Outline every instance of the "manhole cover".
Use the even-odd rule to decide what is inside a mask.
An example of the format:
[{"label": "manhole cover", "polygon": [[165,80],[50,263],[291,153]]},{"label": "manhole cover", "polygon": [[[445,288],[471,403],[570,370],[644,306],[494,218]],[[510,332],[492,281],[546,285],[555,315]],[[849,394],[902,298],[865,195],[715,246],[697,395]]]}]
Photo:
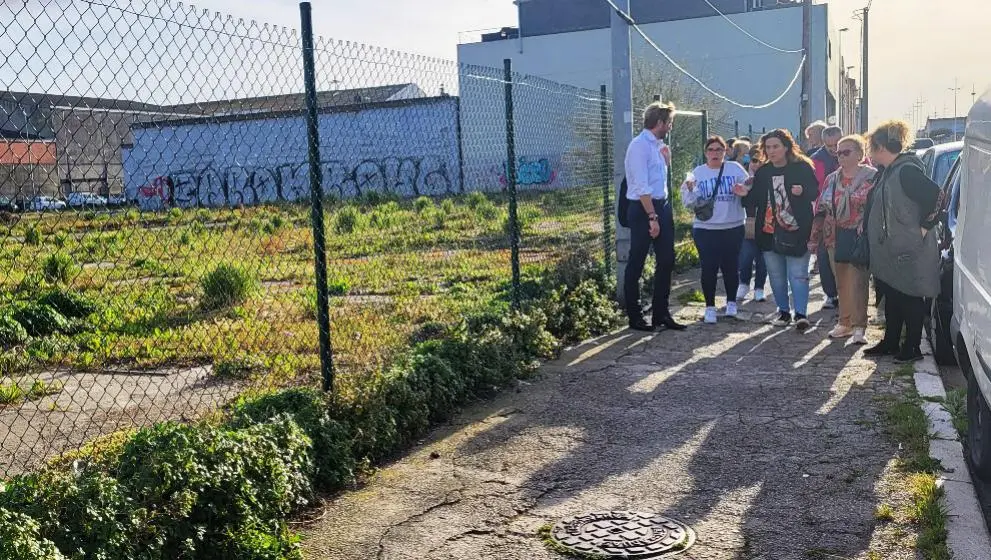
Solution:
[{"label": "manhole cover", "polygon": [[682,551],[695,543],[695,532],[684,523],[650,512],[622,511],[600,511],[561,520],[551,530],[551,538],[561,546],[578,553],[608,557],[635,558],[653,558]]}]

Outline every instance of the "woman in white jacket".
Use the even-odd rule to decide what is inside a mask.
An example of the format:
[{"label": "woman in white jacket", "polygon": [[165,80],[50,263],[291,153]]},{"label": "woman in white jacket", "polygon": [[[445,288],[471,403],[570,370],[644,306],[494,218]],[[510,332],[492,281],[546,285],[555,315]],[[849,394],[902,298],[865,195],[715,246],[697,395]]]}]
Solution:
[{"label": "woman in white jacket", "polygon": [[735,161],[724,162],[727,146],[725,141],[718,135],[708,139],[705,145],[706,163],[694,169],[681,187],[682,201],[687,208],[694,210],[714,199],[711,218],[703,219],[696,213],[693,229],[693,238],[699,253],[701,268],[701,283],[706,305],[704,323],[716,323],[717,317],[715,302],[718,274],[722,273],[727,297],[726,316],[734,318],[737,314],[737,293],[739,281],[739,257],[744,235],[744,225],[747,217],[741,200],[749,190],[745,185],[749,176],[748,171]]}]

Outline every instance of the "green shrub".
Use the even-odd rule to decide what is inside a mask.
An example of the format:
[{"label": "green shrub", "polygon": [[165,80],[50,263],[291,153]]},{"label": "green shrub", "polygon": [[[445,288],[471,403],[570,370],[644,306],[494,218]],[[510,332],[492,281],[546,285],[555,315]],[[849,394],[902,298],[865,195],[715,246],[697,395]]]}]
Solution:
[{"label": "green shrub", "polygon": [[43,273],[46,280],[53,283],[67,283],[77,274],[78,268],[71,256],[65,253],[57,252],[48,256],[43,263]]},{"label": "green shrub", "polygon": [[388,202],[372,211],[370,221],[373,226],[377,228],[388,228],[393,227],[401,223],[400,208],[395,202]]},{"label": "green shrub", "polygon": [[429,197],[425,196],[421,196],[414,200],[413,206],[417,213],[421,213],[429,209],[434,207],[434,201]]},{"label": "green shrub", "polygon": [[614,301],[603,293],[602,289],[593,280],[585,280],[571,291],[563,287],[554,290],[544,306],[548,317],[548,330],[563,342],[576,342],[606,333],[619,324],[619,315]]},{"label": "green shrub", "polygon": [[328,295],[333,296],[342,296],[347,294],[350,290],[350,283],[346,277],[341,276],[337,276],[328,279]]},{"label": "green shrub", "polygon": [[49,306],[54,309],[66,318],[85,318],[99,310],[99,304],[94,300],[80,293],[61,289],[54,289],[44,294],[38,301],[39,304]]},{"label": "green shrub", "polygon": [[468,207],[474,210],[477,209],[484,204],[490,203],[489,199],[485,195],[484,193],[477,191],[473,191],[467,196],[466,201]]},{"label": "green shrub", "polygon": [[16,320],[10,315],[5,314],[0,316],[0,346],[11,346],[25,343],[29,336],[27,330]]},{"label": "green shrub", "polygon": [[220,264],[202,278],[200,284],[203,291],[202,306],[208,310],[215,310],[244,303],[259,287],[259,282],[256,276],[244,268],[229,264]]},{"label": "green shrub", "polygon": [[30,302],[18,306],[12,314],[12,318],[22,325],[29,335],[35,337],[43,337],[66,331],[69,325],[65,317],[49,305]]},{"label": "green shrub", "polygon": [[490,201],[483,197],[484,201],[475,206],[474,210],[478,218],[484,221],[492,221],[497,219],[500,215],[499,209]]},{"label": "green shrub", "polygon": [[0,558],[7,560],[67,560],[51,541],[40,538],[40,527],[37,521],[24,514],[14,513],[0,507]]},{"label": "green shrub", "polygon": [[168,216],[169,221],[177,221],[182,218],[183,213],[182,209],[178,207],[171,207],[167,213],[167,218]]},{"label": "green shrub", "polygon": [[24,239],[25,244],[35,246],[41,244],[41,234],[39,230],[35,227],[29,227],[25,230]]},{"label": "green shrub", "polygon": [[[123,448],[117,473],[120,484],[135,501],[134,511],[147,511],[147,520],[132,544],[146,557],[167,558],[242,558],[245,547],[257,539],[259,532],[268,537],[263,540],[281,551],[272,558],[298,557],[298,543],[292,541],[283,520],[298,508],[307,504],[312,494],[309,478],[315,473],[310,451],[312,442],[294,421],[281,415],[268,422],[234,430],[203,425],[195,426],[167,423],[139,431]],[[243,534],[255,535],[246,542]]]},{"label": "green shrub", "polygon": [[334,490],[354,481],[356,465],[351,446],[351,435],[347,426],[332,419],[329,414],[329,404],[321,393],[313,389],[295,388],[240,402],[235,405],[231,426],[238,428],[269,421],[283,414],[289,415],[312,441],[315,472],[314,483],[317,488],[323,490]]},{"label": "green shrub", "polygon": [[252,356],[243,356],[230,359],[217,361],[213,366],[213,374],[220,378],[231,379],[246,379],[254,373],[261,371],[267,368],[265,362],[259,358]]},{"label": "green shrub", "polygon": [[700,261],[697,249],[694,243],[688,242],[684,242],[675,247],[675,270],[680,271],[684,271],[689,270],[698,266]]},{"label": "green shrub", "polygon": [[179,238],[179,244],[182,246],[186,246],[190,245],[191,241],[191,235],[189,231],[182,231]]},{"label": "green shrub", "polygon": [[449,198],[443,200],[440,206],[440,210],[446,215],[448,216],[452,215],[455,211],[455,205],[453,200]]},{"label": "green shrub", "polygon": [[385,193],[373,190],[369,190],[364,192],[359,196],[357,201],[360,205],[372,207],[381,205],[390,202],[395,202],[398,198],[394,193]]},{"label": "green shrub", "polygon": [[357,207],[349,205],[340,209],[335,216],[334,223],[335,231],[339,234],[348,234],[360,230],[363,223],[363,216]]},{"label": "green shrub", "polygon": [[52,240],[54,245],[59,248],[64,248],[68,243],[69,239],[69,235],[65,232],[61,232],[53,236]]}]

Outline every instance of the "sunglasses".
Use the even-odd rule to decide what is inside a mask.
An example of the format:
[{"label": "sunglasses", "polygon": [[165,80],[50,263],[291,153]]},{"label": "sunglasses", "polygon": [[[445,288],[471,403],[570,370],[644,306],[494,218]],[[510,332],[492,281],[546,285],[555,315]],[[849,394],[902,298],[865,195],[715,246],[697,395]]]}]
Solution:
[{"label": "sunglasses", "polygon": [[850,149],[845,149],[843,150],[837,150],[837,152],[836,152],[838,156],[847,157],[854,153],[854,150]]},{"label": "sunglasses", "polygon": [[718,153],[727,151],[723,148],[719,147],[712,148],[714,147],[709,147],[706,151],[710,153]]}]

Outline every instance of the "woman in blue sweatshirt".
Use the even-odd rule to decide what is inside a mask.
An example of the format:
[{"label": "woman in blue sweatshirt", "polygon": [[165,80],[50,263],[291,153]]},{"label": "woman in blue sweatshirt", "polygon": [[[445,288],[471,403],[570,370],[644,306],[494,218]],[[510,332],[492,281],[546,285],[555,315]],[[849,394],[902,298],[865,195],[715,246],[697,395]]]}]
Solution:
[{"label": "woman in blue sweatshirt", "polygon": [[699,253],[701,268],[701,283],[706,305],[704,323],[716,323],[717,317],[715,302],[718,274],[722,273],[727,297],[726,316],[734,318],[737,314],[737,304],[736,299],[739,281],[739,256],[743,240],[746,215],[741,198],[748,193],[743,185],[749,177],[748,171],[735,161],[724,162],[727,146],[726,142],[718,135],[708,139],[705,146],[706,163],[694,169],[681,187],[682,200],[686,207],[693,210],[715,197],[711,217],[703,220],[696,214],[693,229],[693,238]]}]

